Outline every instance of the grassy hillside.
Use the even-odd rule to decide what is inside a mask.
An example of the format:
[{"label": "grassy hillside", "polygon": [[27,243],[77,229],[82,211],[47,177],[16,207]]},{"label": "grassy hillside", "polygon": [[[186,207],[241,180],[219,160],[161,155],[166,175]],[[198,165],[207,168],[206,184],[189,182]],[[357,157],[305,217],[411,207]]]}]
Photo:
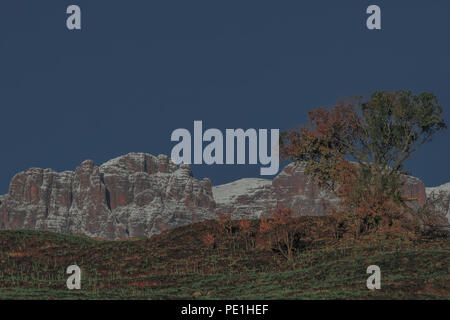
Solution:
[{"label": "grassy hillside", "polygon": [[[276,252],[255,248],[247,250],[240,240],[225,240],[214,247],[203,244],[202,236],[215,228],[216,222],[206,222],[165,232],[150,239],[137,239],[121,241],[102,241],[74,235],[63,235],[40,231],[0,231],[0,298],[51,299],[266,299],[450,299],[450,240],[446,239],[423,239],[415,241],[338,241],[325,240],[309,242],[296,252],[294,262],[287,262]],[[82,290],[71,291],[66,288],[66,268],[74,263],[82,268]],[[380,266],[382,274],[382,290],[370,291],[366,288],[366,267],[373,264]]]}]

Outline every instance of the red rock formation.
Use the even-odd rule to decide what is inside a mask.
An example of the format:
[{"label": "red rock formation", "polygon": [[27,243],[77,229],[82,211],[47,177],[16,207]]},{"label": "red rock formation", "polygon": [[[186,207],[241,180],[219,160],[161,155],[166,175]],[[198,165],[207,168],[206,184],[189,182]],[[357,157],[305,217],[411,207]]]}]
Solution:
[{"label": "red rock formation", "polygon": [[[291,163],[285,167],[279,175],[272,180],[260,179],[243,179],[227,184],[219,186],[213,188],[213,192],[217,205],[217,211],[221,213],[231,213],[234,218],[238,219],[242,216],[255,218],[272,210],[278,206],[291,208],[294,215],[324,215],[329,214],[331,210],[337,203],[339,199],[329,192],[319,187],[310,176],[305,173],[305,163]],[[409,198],[411,207],[417,208],[426,203],[426,196],[424,184],[419,179],[409,176],[404,176],[405,182],[404,192],[405,196]]]},{"label": "red rock formation", "polygon": [[199,220],[212,219],[215,205],[212,195],[210,181],[206,179],[202,181],[195,180],[188,166],[178,167],[163,155],[156,157],[141,153],[132,153],[109,161],[99,167],[89,160],[82,163],[75,171],[58,173],[48,169],[30,169],[15,176],[11,182],[9,193],[1,198],[0,209],[0,229],[42,229],[65,233],[82,233],[90,236],[110,239],[143,236],[149,236],[165,229],[188,224]]},{"label": "red rock formation", "polygon": [[[267,213],[278,205],[291,208],[296,215],[325,215],[339,200],[328,192],[319,188],[313,180],[305,174],[303,163],[293,163],[285,167],[274,180],[258,179],[242,179],[232,183],[212,188],[210,179],[195,180],[188,165],[178,166],[171,162],[167,156],[161,155],[157,157],[141,153],[131,153],[106,162],[100,166],[95,166],[92,161],[85,161],[73,172],[69,171],[58,173],[48,169],[32,169],[19,173],[12,179],[8,195],[0,197],[0,229],[42,229],[65,233],[81,233],[95,237],[111,239],[152,235],[166,229],[184,225],[199,221],[216,218],[216,213],[231,213],[234,218],[246,217],[255,218]],[[425,188],[420,180],[406,176],[405,193],[411,200],[413,206],[417,207],[426,202]]]}]

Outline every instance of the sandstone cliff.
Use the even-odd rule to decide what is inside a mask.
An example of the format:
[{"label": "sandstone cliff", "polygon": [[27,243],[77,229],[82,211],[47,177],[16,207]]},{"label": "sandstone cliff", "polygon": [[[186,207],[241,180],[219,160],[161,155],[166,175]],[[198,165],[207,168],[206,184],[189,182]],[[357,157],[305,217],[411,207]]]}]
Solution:
[{"label": "sandstone cliff", "polygon": [[132,153],[109,161],[98,167],[91,161],[85,161],[73,172],[69,171],[58,173],[48,169],[32,169],[19,173],[12,179],[8,194],[4,196],[0,206],[0,229],[42,229],[65,233],[82,233],[90,236],[110,239],[143,236],[149,236],[162,230],[192,223],[196,221],[214,218],[215,203],[212,196],[210,180],[206,179],[199,181],[194,178],[188,166],[177,166],[171,162],[167,156],[161,155],[157,157],[140,153]]},{"label": "sandstone cliff", "polygon": [[[217,213],[231,213],[233,218],[237,219],[241,217],[256,218],[279,205],[292,208],[296,215],[325,215],[337,204],[338,199],[332,194],[320,188],[304,171],[304,163],[292,163],[285,167],[278,176],[272,180],[260,179],[241,179],[228,184],[212,187],[209,179],[198,180],[194,178],[189,166],[185,165],[177,166],[165,155],[154,156],[142,153],[130,153],[97,166],[90,160],[85,161],[74,171],[56,172],[50,169],[38,169],[34,168],[18,174],[12,179],[8,194],[0,197],[0,229],[39,229],[65,233],[81,233],[94,237],[110,239],[149,236],[167,229],[215,218]],[[425,186],[418,178],[406,176],[404,194],[412,200],[411,205],[418,207],[426,202]]]},{"label": "sandstone cliff", "polygon": [[[310,176],[305,173],[305,163],[291,163],[284,168],[277,177],[272,180],[260,179],[241,179],[228,184],[213,187],[213,193],[217,206],[217,212],[230,213],[236,218],[247,217],[255,218],[273,209],[278,205],[281,207],[290,207],[295,215],[325,215],[330,213],[331,209],[337,205],[339,199],[331,193],[319,187]],[[403,176],[404,182],[404,188],[403,193],[405,197],[409,199],[410,206],[416,209],[426,203],[426,197],[425,188],[422,182],[417,178],[410,176]]]}]

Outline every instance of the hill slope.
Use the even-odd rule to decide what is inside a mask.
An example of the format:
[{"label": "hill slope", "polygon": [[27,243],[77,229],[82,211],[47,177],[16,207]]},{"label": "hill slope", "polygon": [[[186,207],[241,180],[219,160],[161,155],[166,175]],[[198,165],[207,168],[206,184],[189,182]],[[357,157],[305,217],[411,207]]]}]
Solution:
[{"label": "hill slope", "polygon": [[[64,235],[40,231],[0,231],[0,298],[54,299],[190,299],[194,297],[200,299],[450,299],[450,243],[447,239],[407,242],[383,241],[375,243],[362,242],[358,243],[319,241],[309,243],[297,253],[295,263],[287,263],[276,253],[266,250],[256,249],[246,250],[239,241],[220,244],[213,248],[204,244],[201,238],[218,226],[216,222],[209,221],[164,232],[149,239],[139,239],[120,241],[108,241],[91,239],[84,236]],[[82,290],[72,292],[66,288],[66,268],[74,263],[82,268]],[[370,291],[366,288],[366,267],[373,264],[380,266],[382,274],[382,290]]]}]

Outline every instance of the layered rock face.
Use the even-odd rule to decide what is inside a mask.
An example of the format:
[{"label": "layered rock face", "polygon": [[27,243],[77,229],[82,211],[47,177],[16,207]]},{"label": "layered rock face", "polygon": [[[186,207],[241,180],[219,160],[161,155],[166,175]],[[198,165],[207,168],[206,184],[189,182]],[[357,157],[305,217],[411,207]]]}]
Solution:
[{"label": "layered rock face", "polygon": [[426,188],[427,196],[434,208],[440,212],[441,214],[445,215],[450,225],[450,183],[448,183],[437,187]]},{"label": "layered rock face", "polygon": [[0,229],[42,229],[64,233],[82,233],[90,236],[110,239],[143,236],[148,236],[166,229],[189,224],[197,221],[214,218],[215,203],[212,196],[211,184],[208,179],[199,181],[194,178],[188,166],[177,166],[171,162],[167,156],[161,155],[157,157],[141,153],[132,153],[112,160],[98,167],[91,161],[85,161],[73,172],[69,171],[58,173],[48,169],[30,169],[15,176],[11,182],[9,193],[0,200]]},{"label": "layered rock face", "polygon": [[[319,187],[310,176],[305,173],[305,163],[291,163],[285,167],[282,171],[274,180],[256,179],[243,179],[227,184],[213,187],[213,193],[217,206],[217,212],[222,213],[231,213],[233,218],[248,217],[255,218],[267,213],[279,206],[283,208],[291,208],[294,214],[298,216],[305,215],[326,215],[330,213],[332,208],[336,206],[339,200],[335,195]],[[409,205],[416,209],[426,203],[426,196],[424,184],[419,179],[409,176],[403,176],[404,184],[403,194],[409,201]]]},{"label": "layered rock face", "polygon": [[305,165],[302,163],[291,163],[283,169],[279,175],[272,180],[260,179],[243,179],[227,184],[213,187],[213,194],[217,204],[217,213],[230,213],[232,217],[238,219],[242,217],[256,218],[269,212],[278,206],[284,208],[288,207],[292,209],[294,215],[325,215],[329,213],[331,208],[337,204],[338,200],[334,195],[318,187],[316,183],[305,173]]},{"label": "layered rock face", "polygon": [[[15,176],[11,182],[8,195],[0,196],[0,229],[38,229],[64,233],[81,233],[94,237],[112,239],[145,236],[150,236],[164,230],[197,222],[216,218],[217,213],[231,214],[234,219],[245,218],[258,218],[279,206],[292,208],[295,215],[327,215],[339,200],[334,195],[320,188],[305,172],[305,166],[301,163],[290,163],[274,180],[258,179],[242,179],[228,184],[212,187],[209,179],[198,180],[194,178],[188,165],[176,166],[167,156],[161,155],[157,157],[142,153],[131,153],[97,166],[90,160],[84,162],[74,171],[56,172],[49,169],[30,169]],[[418,207],[426,202],[425,188],[420,180],[406,175],[404,195],[410,199],[412,206]]]}]

